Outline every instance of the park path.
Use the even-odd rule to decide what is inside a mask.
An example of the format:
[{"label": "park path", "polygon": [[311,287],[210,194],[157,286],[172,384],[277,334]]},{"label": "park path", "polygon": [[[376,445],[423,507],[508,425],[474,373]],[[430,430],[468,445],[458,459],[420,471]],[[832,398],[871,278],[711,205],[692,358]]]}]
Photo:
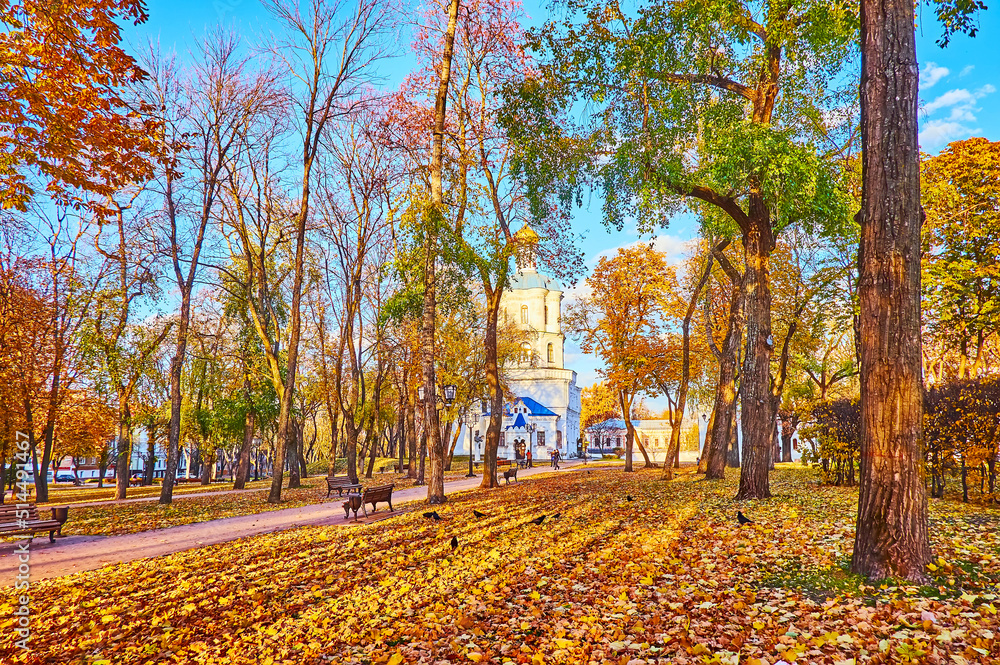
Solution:
[{"label": "park path", "polygon": [[[50,544],[46,534],[39,535],[30,546],[30,580],[36,581],[100,568],[104,566],[140,559],[163,556],[186,550],[307,525],[325,525],[348,526],[372,522],[399,515],[402,504],[426,499],[426,485],[393,492],[393,502],[397,510],[390,514],[384,506],[366,520],[356,522],[345,520],[341,502],[335,499],[317,504],[247,515],[231,517],[119,536],[68,536]],[[14,542],[0,543],[0,586],[13,585],[19,564],[19,556]],[[446,493],[451,494],[477,488],[482,480],[477,477],[454,480],[445,484]],[[518,472],[522,478],[554,471],[546,465]],[[584,466],[575,461],[562,462],[560,472]]]}]

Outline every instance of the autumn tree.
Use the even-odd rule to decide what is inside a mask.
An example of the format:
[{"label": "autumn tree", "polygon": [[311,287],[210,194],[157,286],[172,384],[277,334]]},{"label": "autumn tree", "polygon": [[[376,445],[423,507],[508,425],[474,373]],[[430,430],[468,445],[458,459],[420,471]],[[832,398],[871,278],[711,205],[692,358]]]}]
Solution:
[{"label": "autumn tree", "polygon": [[174,352],[170,362],[170,419],[166,442],[167,458],[159,503],[171,503],[179,455],[181,404],[181,375],[186,356],[195,283],[201,264],[201,255],[208,231],[213,229],[225,183],[225,169],[242,145],[240,139],[244,131],[270,106],[277,105],[280,97],[275,91],[275,83],[268,72],[250,72],[246,55],[240,55],[238,39],[232,35],[217,32],[199,44],[194,63],[187,69],[180,69],[173,59],[150,49],[143,63],[148,75],[136,92],[144,104],[154,110],[164,152],[157,173],[157,182],[163,202],[163,214],[161,235],[179,297]]},{"label": "autumn tree", "polygon": [[[503,106],[502,90],[520,80],[528,61],[521,24],[523,9],[518,1],[476,0],[464,4],[459,14],[452,54],[446,120],[448,132],[444,145],[446,170],[444,185],[453,204],[447,207],[439,259],[460,267],[478,281],[485,301],[486,396],[491,416],[486,435],[483,487],[497,486],[495,462],[500,438],[504,398],[502,377],[500,304],[509,282],[512,258],[523,264],[529,256],[544,263],[559,276],[571,278],[580,267],[579,255],[573,250],[567,220],[556,214],[538,216],[528,229],[524,224],[532,216],[522,182],[512,168],[513,148],[498,120]],[[444,23],[448,13],[443,5],[433,7],[413,46],[422,65],[404,84],[401,105],[412,144],[420,147],[416,162],[421,165],[425,141],[418,129],[434,116],[418,102],[440,88],[438,70],[450,27]]]},{"label": "autumn tree", "polygon": [[[341,122],[337,132],[326,139],[329,157],[318,178],[316,215],[322,222],[320,233],[325,242],[317,254],[322,263],[322,290],[326,302],[315,304],[314,311],[325,330],[318,331],[324,380],[328,382],[328,396],[340,411],[337,417],[343,428],[346,439],[347,473],[355,483],[358,477],[358,443],[367,421],[369,439],[373,437],[371,416],[378,412],[387,366],[384,350],[387,319],[381,316],[382,302],[392,286],[385,269],[392,255],[394,201],[401,175],[400,166],[391,151],[383,110],[372,103]],[[329,311],[336,325],[332,334],[326,330]],[[376,381],[370,381],[369,370],[374,368]]]},{"label": "autumn tree", "polygon": [[138,321],[139,307],[152,301],[159,293],[156,281],[157,270],[155,249],[149,247],[150,219],[140,200],[141,190],[131,190],[131,198],[123,202],[112,201],[114,213],[109,222],[99,226],[94,242],[95,248],[106,264],[106,279],[96,295],[91,315],[81,333],[84,338],[82,342],[97,371],[92,380],[115,398],[118,420],[116,455],[116,499],[124,499],[128,488],[133,427],[133,409],[138,387],[150,368],[150,362],[171,327],[170,323],[155,319],[142,323]]},{"label": "autumn tree", "polygon": [[581,429],[585,430],[590,427],[603,421],[617,417],[619,410],[616,396],[611,388],[607,383],[602,381],[583,388],[581,392]]},{"label": "autumn tree", "polygon": [[[818,148],[832,137],[850,141],[843,115],[830,113],[850,90],[849,67],[856,53],[857,19],[852,9],[836,1],[820,0],[794,5],[700,1],[692,3],[647,2],[628,15],[617,4],[588,6],[570,4],[565,20],[549,22],[534,34],[533,44],[543,63],[511,102],[523,110],[509,126],[524,149],[519,163],[538,191],[558,191],[565,206],[575,202],[582,187],[596,187],[603,193],[605,222],[620,229],[625,219],[634,218],[643,230],[658,226],[683,204],[693,207],[716,226],[742,238],[745,257],[744,291],[746,323],[741,388],[741,421],[745,451],[739,499],[768,498],[768,454],[772,439],[769,359],[775,351],[771,328],[770,255],[780,230],[798,223],[835,229],[848,218],[834,168],[836,152]],[[591,111],[578,118],[579,101],[586,99]]]},{"label": "autumn tree", "polygon": [[[270,45],[268,50],[275,60],[276,72],[288,76],[293,82],[289,103],[298,113],[299,164],[301,172],[289,231],[294,248],[291,264],[287,328],[283,355],[278,355],[273,328],[269,333],[261,323],[261,314],[255,310],[255,326],[260,332],[280,406],[272,483],[268,502],[280,502],[286,451],[291,435],[291,420],[302,330],[302,295],[306,277],[306,231],[310,217],[311,196],[315,178],[314,171],[322,152],[324,139],[338,119],[351,113],[362,103],[360,92],[373,74],[372,67],[384,54],[383,38],[388,28],[387,7],[379,0],[365,0],[356,5],[336,0],[311,0],[305,8],[289,0],[269,0],[264,4],[286,34]],[[273,183],[257,183],[264,187],[273,187]]]},{"label": "autumn tree", "polygon": [[982,137],[952,143],[939,155],[924,159],[921,165],[921,199],[926,218],[922,228],[923,243],[922,270],[924,328],[931,338],[930,345],[937,347],[938,359],[928,358],[924,367],[937,382],[975,377],[989,362],[991,347],[997,347],[996,334],[1000,324],[1000,208],[996,203],[1000,197],[1000,142],[991,142]]},{"label": "autumn tree", "polygon": [[614,255],[601,258],[585,282],[591,293],[569,307],[565,317],[564,327],[580,337],[583,352],[598,354],[604,364],[600,372],[615,392],[619,409],[627,430],[626,471],[632,471],[632,449],[637,440],[648,467],[651,463],[641,442],[637,438],[631,416],[636,398],[641,394],[655,392],[657,364],[653,359],[667,356],[663,334],[664,305],[677,289],[675,271],[667,263],[665,255],[646,243],[621,249]]},{"label": "autumn tree", "polygon": [[144,3],[138,0],[86,0],[65,4],[25,0],[0,6],[0,112],[0,148],[7,157],[0,166],[0,208],[27,209],[32,198],[42,190],[62,204],[83,205],[103,211],[106,198],[133,182],[147,179],[152,173],[152,157],[157,151],[154,119],[130,105],[124,88],[141,80],[145,73],[121,47],[121,24],[142,24],[148,17]]}]

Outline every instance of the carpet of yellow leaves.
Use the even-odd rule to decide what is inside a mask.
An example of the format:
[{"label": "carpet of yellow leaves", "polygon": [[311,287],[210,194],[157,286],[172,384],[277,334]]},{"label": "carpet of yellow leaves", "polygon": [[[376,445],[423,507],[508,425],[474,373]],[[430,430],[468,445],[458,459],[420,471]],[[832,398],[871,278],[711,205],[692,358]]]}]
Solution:
[{"label": "carpet of yellow leaves", "polygon": [[185,498],[179,496],[169,505],[164,506],[154,502],[113,504],[71,508],[68,520],[63,528],[62,535],[122,535],[242,515],[247,515],[317,503],[325,499],[326,493],[325,487],[320,491],[319,485],[304,485],[301,489],[283,489],[281,504],[271,504],[267,502],[267,492],[255,491],[214,496],[210,495]]},{"label": "carpet of yellow leaves", "polygon": [[[190,497],[176,495],[172,505],[162,506],[155,502],[124,503],[75,507],[71,504],[59,503],[71,506],[69,519],[63,529],[63,535],[121,535],[236,516],[253,514],[336,500],[336,492],[327,498],[325,481],[320,477],[305,478],[300,489],[283,489],[281,504],[267,503],[267,493],[258,488],[244,492]],[[361,483],[364,487],[393,483],[396,491],[414,486],[414,481],[401,475],[377,474],[371,479],[362,478]],[[446,476],[447,481],[457,479],[465,475],[455,471]]]},{"label": "carpet of yellow leaves", "polygon": [[[680,663],[979,663],[1000,663],[996,588],[1000,575],[999,512],[935,502],[931,508],[936,551],[935,586],[864,585],[841,569],[852,545],[855,495],[850,489],[817,487],[805,469],[781,468],[773,475],[774,500],[739,504],[758,523],[740,529],[735,522],[735,477],[713,485],[688,474],[669,484],[658,480],[656,472],[581,471],[460,496],[438,509],[445,520],[435,523],[421,517],[421,509],[358,528],[308,527],[75,575],[32,587],[32,651],[26,654],[0,642],[0,661],[39,663],[435,663]],[[0,634],[10,634],[14,598],[0,595]],[[540,527],[527,522],[536,516],[553,514]],[[452,535],[459,539],[456,552],[448,545]],[[476,520],[473,508],[488,514]]]},{"label": "carpet of yellow leaves", "polygon": [[[97,488],[95,484],[77,488],[59,487],[50,490],[49,497],[49,503],[56,505],[72,505],[78,503],[102,501],[111,501],[115,499],[115,488],[107,485],[103,488]],[[198,483],[185,483],[176,485],[174,491],[174,498],[189,494],[215,492],[232,490],[232,482],[216,482],[204,487]],[[161,490],[159,483],[151,486],[129,487],[127,494],[127,499],[159,497]],[[265,489],[270,487],[270,480],[251,481],[246,485],[247,489]]]}]

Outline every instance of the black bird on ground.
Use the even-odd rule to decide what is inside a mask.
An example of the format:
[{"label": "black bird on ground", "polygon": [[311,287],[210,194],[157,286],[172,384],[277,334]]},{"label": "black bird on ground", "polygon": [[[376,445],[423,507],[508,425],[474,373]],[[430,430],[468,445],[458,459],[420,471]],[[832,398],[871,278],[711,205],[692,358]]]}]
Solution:
[{"label": "black bird on ground", "polygon": [[536,525],[541,525],[547,516],[543,515],[541,516],[536,518],[530,521],[530,523],[532,523]]},{"label": "black bird on ground", "polygon": [[737,511],[737,520],[741,526],[747,524],[752,524],[755,522],[747,518],[741,511]]},{"label": "black bird on ground", "polygon": [[428,512],[424,512],[423,517],[437,521],[439,521],[442,519],[439,514],[435,511]]},{"label": "black bird on ground", "polygon": [[458,549],[457,548],[459,544],[458,540],[456,536],[453,536],[450,542],[452,550]]},{"label": "black bird on ground", "polygon": [[487,516],[486,514],[474,509],[473,512],[474,516],[478,518],[482,518]]},{"label": "black bird on ground", "polygon": [[633,501],[633,497],[631,495],[627,495],[626,498],[627,501]]}]

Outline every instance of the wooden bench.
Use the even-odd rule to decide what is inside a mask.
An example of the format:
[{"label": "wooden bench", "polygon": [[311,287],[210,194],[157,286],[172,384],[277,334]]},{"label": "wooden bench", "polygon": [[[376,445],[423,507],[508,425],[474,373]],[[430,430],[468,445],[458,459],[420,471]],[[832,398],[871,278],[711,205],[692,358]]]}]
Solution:
[{"label": "wooden bench", "polygon": [[384,473],[390,469],[397,473],[399,472],[399,462],[394,462],[390,463],[383,464],[380,468],[379,472]]},{"label": "wooden bench", "polygon": [[337,490],[339,496],[343,497],[343,491],[346,489],[349,493],[353,490],[360,490],[362,486],[360,484],[351,482],[349,476],[328,476],[326,479],[328,490],[327,497],[329,497],[333,490]]},{"label": "wooden bench", "polygon": [[27,509],[19,509],[17,503],[0,504],[0,536],[5,536],[19,534],[28,534],[32,539],[35,533],[49,531],[50,542],[55,542],[55,534],[58,533],[61,537],[61,528],[65,522],[68,509],[64,507],[60,508],[56,507],[52,508],[52,519],[41,519],[35,504],[29,502]]},{"label": "wooden bench", "polygon": [[379,501],[388,503],[390,512],[394,511],[391,501],[391,497],[394,484],[390,484],[366,488],[362,494],[355,494],[349,493],[347,499],[343,505],[345,512],[345,520],[350,516],[350,511],[353,510],[355,519],[357,519],[357,512],[360,507],[363,511],[366,518],[369,516],[364,505],[370,503],[373,507],[373,512],[376,512],[376,505]]},{"label": "wooden bench", "polygon": [[498,470],[505,467],[509,467],[512,463],[510,459],[498,459],[496,465]]}]

